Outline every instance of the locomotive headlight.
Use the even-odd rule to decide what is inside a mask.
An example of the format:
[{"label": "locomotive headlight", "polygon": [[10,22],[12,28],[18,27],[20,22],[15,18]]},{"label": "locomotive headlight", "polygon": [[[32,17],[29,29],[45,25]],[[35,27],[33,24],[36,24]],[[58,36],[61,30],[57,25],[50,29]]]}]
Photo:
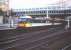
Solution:
[{"label": "locomotive headlight", "polygon": [[24,24],[21,23],[17,25],[20,27],[24,27]]},{"label": "locomotive headlight", "polygon": [[32,25],[32,23],[27,23],[26,22],[25,27],[31,27]]}]

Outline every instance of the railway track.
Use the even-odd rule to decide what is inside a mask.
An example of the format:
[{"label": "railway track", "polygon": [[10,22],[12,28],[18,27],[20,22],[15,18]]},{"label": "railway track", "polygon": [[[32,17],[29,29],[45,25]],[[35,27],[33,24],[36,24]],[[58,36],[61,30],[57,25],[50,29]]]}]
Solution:
[{"label": "railway track", "polygon": [[[46,39],[44,35],[42,38],[38,40],[38,39],[37,40],[32,40],[31,43],[30,40],[29,41],[27,41],[28,43],[25,42],[22,39],[21,42],[20,41],[18,43],[21,43],[17,45],[16,46],[17,48],[22,50],[24,49],[25,50],[33,49],[33,48],[39,47],[39,46],[43,46],[43,44],[47,44],[48,46],[47,48],[49,47],[49,45],[51,45],[52,43],[60,40],[63,40],[67,42],[68,40],[67,40],[67,34],[62,34],[57,36],[51,36],[49,38],[46,36]],[[68,34],[69,36],[70,34]],[[70,36],[69,37],[70,37]],[[16,43],[17,43],[17,42]]]},{"label": "railway track", "polygon": [[[1,31],[1,33],[3,33],[2,36],[0,36],[1,38],[0,40],[1,42],[0,42],[0,47],[1,49],[5,49],[8,50],[8,49],[10,50],[15,48],[15,50],[17,49],[18,50],[18,47],[19,49],[22,49],[23,48],[25,50],[27,48],[28,50],[38,47],[42,45],[43,46],[43,44],[47,44],[47,45],[50,45],[53,42],[59,40],[59,39],[67,38],[66,36],[68,36],[68,35],[71,36],[71,34],[68,34],[63,32],[67,32],[62,29],[61,29],[61,27],[51,28],[50,29],[47,29],[46,27],[44,27],[45,29],[40,29],[38,31],[36,31],[37,29],[34,30],[34,31],[31,32],[31,31],[30,32],[24,32],[24,30],[22,30],[22,32],[19,31],[19,30],[7,30],[7,31]],[[5,33],[7,33],[6,35]],[[5,36],[4,38],[3,36]],[[20,48],[19,47],[20,47]]]}]

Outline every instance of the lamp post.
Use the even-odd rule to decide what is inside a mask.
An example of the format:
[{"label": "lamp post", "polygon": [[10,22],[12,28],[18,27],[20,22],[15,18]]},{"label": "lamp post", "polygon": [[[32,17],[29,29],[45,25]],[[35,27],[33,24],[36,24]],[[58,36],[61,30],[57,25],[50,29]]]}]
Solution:
[{"label": "lamp post", "polygon": [[69,16],[67,20],[68,22],[68,29],[70,27],[70,23]]},{"label": "lamp post", "polygon": [[13,15],[14,15],[12,9],[9,11],[9,21],[10,27],[13,27],[14,26]]}]

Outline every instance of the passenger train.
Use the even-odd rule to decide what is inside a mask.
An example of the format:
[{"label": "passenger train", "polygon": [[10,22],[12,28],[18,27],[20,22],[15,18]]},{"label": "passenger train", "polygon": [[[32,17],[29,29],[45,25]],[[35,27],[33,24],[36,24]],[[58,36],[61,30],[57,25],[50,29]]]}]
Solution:
[{"label": "passenger train", "polygon": [[26,27],[31,27],[32,26],[31,19],[32,21],[32,17],[30,16],[20,16],[18,19],[18,27],[23,27],[21,28]]},{"label": "passenger train", "polygon": [[[40,23],[31,22],[33,21],[33,18],[30,16],[20,16],[18,19],[18,23],[17,27],[21,28],[32,27],[44,26],[48,25],[52,25],[52,23],[42,23],[44,22]],[[54,23],[54,25],[60,25],[62,23]],[[38,20],[36,21],[38,22]]]}]

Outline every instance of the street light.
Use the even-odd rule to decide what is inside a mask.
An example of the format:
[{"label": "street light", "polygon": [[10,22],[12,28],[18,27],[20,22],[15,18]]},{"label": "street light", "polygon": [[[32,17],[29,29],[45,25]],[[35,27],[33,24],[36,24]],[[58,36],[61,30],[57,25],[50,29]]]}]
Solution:
[{"label": "street light", "polygon": [[14,27],[14,14],[15,14],[12,9],[9,11],[9,21],[10,27]]}]

